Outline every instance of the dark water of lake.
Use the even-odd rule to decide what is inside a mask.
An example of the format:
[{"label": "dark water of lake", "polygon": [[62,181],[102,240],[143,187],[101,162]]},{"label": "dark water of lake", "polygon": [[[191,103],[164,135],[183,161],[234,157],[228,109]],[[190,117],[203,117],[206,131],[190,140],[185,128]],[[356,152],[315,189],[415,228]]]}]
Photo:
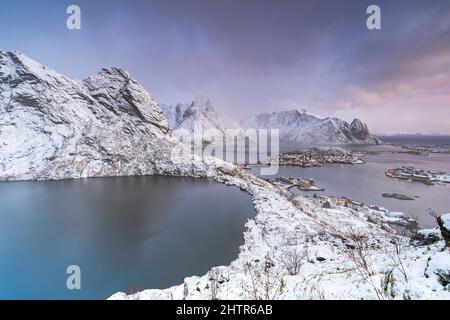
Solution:
[{"label": "dark water of lake", "polygon": [[[0,299],[103,299],[118,291],[125,291],[129,288],[162,288],[181,283],[186,276],[205,274],[211,266],[228,264],[237,257],[239,246],[243,244],[244,223],[256,215],[249,196],[235,188],[204,179],[150,176],[78,180],[51,182],[28,182],[0,183]],[[66,268],[70,265],[78,265],[81,269],[81,290],[67,290],[66,285]]]},{"label": "dark water of lake", "polygon": [[[376,205],[384,207],[391,211],[402,212],[409,216],[417,218],[422,228],[435,226],[435,221],[426,211],[430,208],[441,214],[450,212],[450,185],[438,185],[430,186],[420,183],[414,183],[385,177],[385,170],[401,166],[412,166],[420,169],[450,172],[450,154],[431,154],[427,156],[404,154],[398,153],[399,148],[387,145],[364,148],[379,152],[379,154],[364,156],[365,164],[359,165],[330,164],[317,168],[305,168],[289,166],[281,167],[275,176],[313,178],[317,186],[325,188],[325,192],[315,192],[318,194],[342,196],[370,205]],[[382,193],[398,193],[411,196],[418,196],[419,198],[413,201],[405,201],[383,197]],[[290,190],[298,194],[313,196],[312,192],[295,191],[294,188]],[[252,171],[258,175],[261,171],[255,166]]]}]

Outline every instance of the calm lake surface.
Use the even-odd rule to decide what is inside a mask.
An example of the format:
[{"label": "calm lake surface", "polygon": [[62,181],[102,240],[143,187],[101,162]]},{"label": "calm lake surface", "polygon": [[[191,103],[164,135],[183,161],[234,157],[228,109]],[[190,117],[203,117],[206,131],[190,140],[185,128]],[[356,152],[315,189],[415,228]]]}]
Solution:
[{"label": "calm lake surface", "polygon": [[[289,166],[280,167],[278,174],[274,176],[313,178],[317,186],[325,188],[325,192],[315,192],[318,194],[342,196],[370,205],[376,205],[384,207],[391,211],[402,212],[409,216],[417,218],[423,228],[435,226],[435,220],[425,212],[430,208],[441,214],[450,212],[450,185],[438,185],[430,186],[420,183],[414,183],[386,177],[384,172],[388,169],[400,166],[412,166],[420,169],[450,172],[450,154],[431,154],[427,156],[404,154],[397,153],[400,149],[396,147],[386,145],[384,146],[374,146],[369,149],[380,153],[375,155],[367,155],[363,158],[367,163],[360,165],[329,164],[318,168],[305,168]],[[382,197],[382,193],[398,193],[411,196],[420,196],[415,201],[405,201]],[[312,196],[313,192],[303,192],[293,187],[292,191],[298,194]],[[259,175],[259,167],[253,167],[253,172]]]},{"label": "calm lake surface", "polygon": [[[104,299],[118,291],[126,291],[130,288],[163,288],[181,283],[186,276],[205,274],[211,266],[226,265],[237,257],[239,246],[243,244],[244,223],[256,215],[249,195],[237,189],[204,179],[150,176],[61,181],[53,182],[26,182],[0,183],[0,299]],[[78,265],[81,269],[81,290],[67,290],[66,285],[66,268],[70,265]]]}]

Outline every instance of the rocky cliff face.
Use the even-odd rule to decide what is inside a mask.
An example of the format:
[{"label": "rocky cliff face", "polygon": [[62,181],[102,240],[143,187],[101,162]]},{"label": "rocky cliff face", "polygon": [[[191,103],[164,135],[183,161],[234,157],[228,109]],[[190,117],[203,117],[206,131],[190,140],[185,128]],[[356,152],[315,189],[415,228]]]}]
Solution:
[{"label": "rocky cliff face", "polygon": [[372,138],[368,129],[367,125],[360,120],[358,119],[354,119],[351,123],[349,129],[350,127],[350,132],[353,137],[357,140],[365,141],[370,139]]},{"label": "rocky cliff face", "polygon": [[270,129],[279,129],[282,142],[304,145],[320,145],[331,144],[335,145],[348,144],[371,144],[380,142],[375,137],[371,136],[366,124],[357,118],[350,123],[337,118],[319,118],[303,110],[286,111],[260,114],[242,119],[240,123],[243,128]]},{"label": "rocky cliff face", "polygon": [[173,148],[178,146],[178,140],[172,135],[168,124],[158,105],[145,90],[126,71],[116,68],[106,69],[82,81],[72,80],[34,61],[21,53],[0,51],[0,180],[59,179],[100,176],[138,175],[153,174],[206,175],[208,169],[201,164],[187,163],[185,158],[174,159],[171,155]]}]

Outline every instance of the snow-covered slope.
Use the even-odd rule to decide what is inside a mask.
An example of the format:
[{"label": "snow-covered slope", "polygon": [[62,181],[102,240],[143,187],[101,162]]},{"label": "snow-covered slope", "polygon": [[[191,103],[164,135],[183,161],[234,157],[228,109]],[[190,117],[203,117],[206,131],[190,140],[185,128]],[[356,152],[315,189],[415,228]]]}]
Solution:
[{"label": "snow-covered slope", "polygon": [[280,129],[280,138],[282,142],[302,145],[321,145],[330,144],[334,145],[347,144],[366,144],[379,143],[375,137],[371,136],[366,124],[357,118],[350,123],[337,118],[319,118],[303,110],[292,110],[277,112],[260,114],[244,118],[239,124],[244,128],[269,129]]},{"label": "snow-covered slope", "polygon": [[157,104],[141,85],[136,82],[126,71],[115,68],[105,69],[83,81],[72,80],[34,61],[21,53],[0,51],[0,180],[59,179],[83,177],[152,174],[206,175],[208,169],[189,163],[175,163],[188,159],[172,157],[171,151],[180,144],[169,129],[169,125]]},{"label": "snow-covered slope", "polygon": [[450,253],[438,229],[421,230],[422,240],[415,242],[398,234],[387,224],[388,220],[395,221],[400,218],[366,207],[350,208],[337,202],[325,207],[329,200],[297,197],[235,166],[233,170],[218,170],[216,180],[237,187],[250,193],[257,213],[256,218],[246,223],[244,235],[245,242],[240,248],[238,257],[230,265],[213,267],[206,275],[186,277],[182,284],[161,290],[151,289],[129,295],[120,292],[113,295],[109,299],[165,299],[169,300],[194,299],[351,299],[359,300],[364,299],[450,299],[450,286],[448,282],[450,271]]}]

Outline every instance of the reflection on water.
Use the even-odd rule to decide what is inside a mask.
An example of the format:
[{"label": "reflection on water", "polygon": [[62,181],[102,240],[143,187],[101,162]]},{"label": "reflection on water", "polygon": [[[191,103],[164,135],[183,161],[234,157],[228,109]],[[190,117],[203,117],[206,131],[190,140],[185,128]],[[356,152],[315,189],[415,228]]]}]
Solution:
[{"label": "reflection on water", "polygon": [[[149,288],[161,288],[181,283],[185,276],[205,274],[210,266],[228,264],[237,257],[239,247],[243,242],[244,223],[255,215],[249,196],[237,189],[203,179],[150,176],[78,180],[51,182],[30,182],[0,183],[0,298],[26,298],[103,299],[118,291],[125,291],[128,287]],[[79,265],[82,273],[82,290],[66,290],[66,269],[68,265]]]}]

